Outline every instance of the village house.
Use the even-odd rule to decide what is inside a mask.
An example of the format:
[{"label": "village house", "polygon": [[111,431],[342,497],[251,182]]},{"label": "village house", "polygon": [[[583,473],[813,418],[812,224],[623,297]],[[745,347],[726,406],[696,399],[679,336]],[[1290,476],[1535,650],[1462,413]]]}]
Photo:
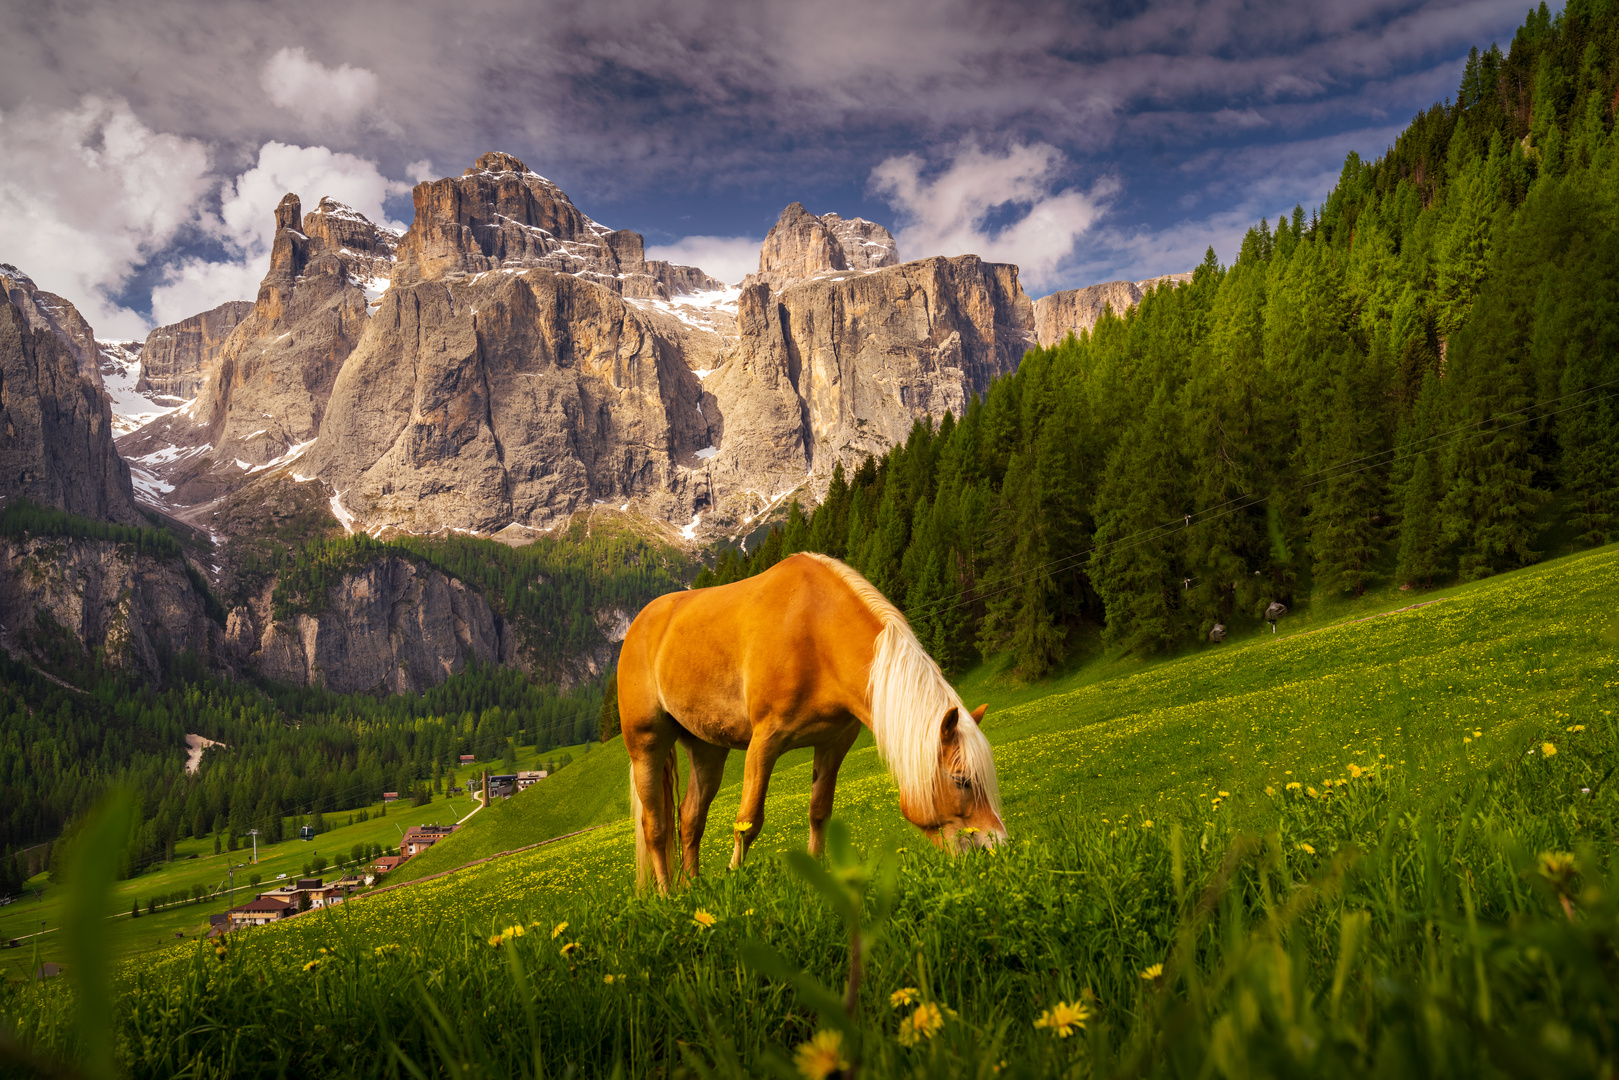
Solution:
[{"label": "village house", "polygon": [[426,850],[439,840],[451,834],[460,827],[455,825],[443,826],[433,824],[410,827],[403,835],[400,845],[401,855],[407,858]]},{"label": "village house", "polygon": [[546,779],[549,773],[545,770],[527,770],[516,773],[516,786],[519,791],[524,790],[541,780]]},{"label": "village house", "polygon": [[251,926],[259,926],[282,919],[296,910],[294,906],[283,899],[267,896],[260,896],[251,902],[233,909],[226,913],[229,917],[230,929],[236,930]]},{"label": "village house", "polygon": [[459,764],[469,764],[475,762],[476,758],[474,754],[463,754],[459,756]]},{"label": "village house", "polygon": [[381,856],[372,865],[374,870],[379,874],[386,874],[404,862],[408,856]]}]

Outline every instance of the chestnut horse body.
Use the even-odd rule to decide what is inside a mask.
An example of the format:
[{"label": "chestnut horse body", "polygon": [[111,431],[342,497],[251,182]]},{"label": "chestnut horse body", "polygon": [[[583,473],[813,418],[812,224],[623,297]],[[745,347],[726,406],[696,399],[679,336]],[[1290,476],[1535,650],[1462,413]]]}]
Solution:
[{"label": "chestnut horse body", "polygon": [[766,789],[774,762],[787,750],[814,747],[809,850],[819,854],[839,767],[863,725],[870,730],[899,787],[901,812],[935,841],[989,843],[1005,837],[992,754],[977,724],[984,708],[970,714],[896,609],[858,573],[834,559],[804,552],[744,582],[659,597],[638,615],[624,639],[617,673],[621,726],[631,761],[631,802],[637,830],[637,868],[644,884],[649,863],[660,890],[668,887],[673,834],[675,744],[686,747],[692,766],[680,812],[685,872],[696,875],[701,837],[730,749],[746,751],[742,801],[734,831],[732,866],[737,865],[762,829]]}]

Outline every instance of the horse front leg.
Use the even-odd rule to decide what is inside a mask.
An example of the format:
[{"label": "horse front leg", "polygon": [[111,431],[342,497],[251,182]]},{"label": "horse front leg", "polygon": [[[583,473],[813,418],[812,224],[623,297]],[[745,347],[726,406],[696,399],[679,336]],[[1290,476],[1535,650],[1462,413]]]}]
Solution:
[{"label": "horse front leg", "polygon": [[743,791],[734,832],[733,854],[730,866],[734,869],[740,866],[748,849],[762,831],[765,800],[770,774],[782,750],[775,740],[756,726],[746,752]]},{"label": "horse front leg", "polygon": [[858,737],[860,726],[858,722],[851,722],[847,729],[837,735],[830,741],[815,747],[812,771],[812,789],[809,815],[810,819],[809,852],[818,857],[823,853],[825,825],[832,812],[837,774],[846,755]]},{"label": "horse front leg", "polygon": [[721,785],[728,749],[691,738],[683,742],[691,759],[689,784],[680,809],[684,867],[687,878],[695,878],[700,871],[699,850],[710,806]]}]

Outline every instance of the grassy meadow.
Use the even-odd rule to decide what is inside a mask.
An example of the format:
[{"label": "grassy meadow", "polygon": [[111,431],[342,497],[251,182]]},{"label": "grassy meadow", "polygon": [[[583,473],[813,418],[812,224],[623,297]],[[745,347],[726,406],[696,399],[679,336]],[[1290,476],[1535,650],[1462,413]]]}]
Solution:
[{"label": "grassy meadow", "polygon": [[[805,841],[809,753],[792,754],[775,769],[764,834],[742,871],[725,871],[742,761],[736,754],[712,815],[703,877],[664,898],[634,892],[625,753],[617,742],[582,755],[550,781],[472,818],[461,832],[403,868],[413,878],[597,824],[589,833],[214,944],[179,943],[120,965],[115,1019],[94,1029],[131,1075],[541,1076],[828,1075],[842,1062],[879,1076],[1602,1075],[1619,1053],[1619,885],[1612,856],[1618,829],[1619,547],[1611,546],[1496,578],[1419,595],[1391,592],[1284,620],[1280,634],[1261,633],[1151,664],[1100,656],[1039,687],[1018,687],[981,668],[962,684],[970,705],[986,700],[1012,843],[992,852],[954,858],[935,851],[899,816],[891,784],[865,738],[844,764],[836,812],[855,842],[825,869],[783,856]],[[77,1056],[71,983],[8,984],[2,1011],[30,1051],[51,1059]],[[850,970],[851,909],[865,934],[854,1010],[840,1004]]]}]

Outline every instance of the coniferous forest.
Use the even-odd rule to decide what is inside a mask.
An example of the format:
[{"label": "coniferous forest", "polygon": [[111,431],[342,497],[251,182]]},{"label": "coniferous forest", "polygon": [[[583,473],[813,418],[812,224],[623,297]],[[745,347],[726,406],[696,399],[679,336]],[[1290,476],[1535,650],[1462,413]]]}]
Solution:
[{"label": "coniferous forest", "polygon": [[1396,581],[1416,589],[1515,569],[1544,555],[1619,539],[1619,19],[1573,2],[1555,20],[1542,4],[1503,50],[1472,51],[1456,98],[1421,113],[1386,153],[1370,163],[1351,153],[1326,204],[1253,227],[1229,268],[1210,251],[1188,285],[1158,288],[1124,316],[1105,316],[1092,333],[1030,354],[959,418],[917,424],[905,445],[845,476],[840,469],[823,504],[808,516],[799,507],[750,554],[727,552],[698,584],[734,581],[801,549],[844,557],[898,603],[946,670],[959,671],[980,654],[1012,653],[1021,676],[1038,677],[1062,660],[1077,632],[1093,627],[1113,648],[1148,654],[1205,639],[1215,625],[1255,625],[1270,602],[1359,593],[1374,583]]}]

